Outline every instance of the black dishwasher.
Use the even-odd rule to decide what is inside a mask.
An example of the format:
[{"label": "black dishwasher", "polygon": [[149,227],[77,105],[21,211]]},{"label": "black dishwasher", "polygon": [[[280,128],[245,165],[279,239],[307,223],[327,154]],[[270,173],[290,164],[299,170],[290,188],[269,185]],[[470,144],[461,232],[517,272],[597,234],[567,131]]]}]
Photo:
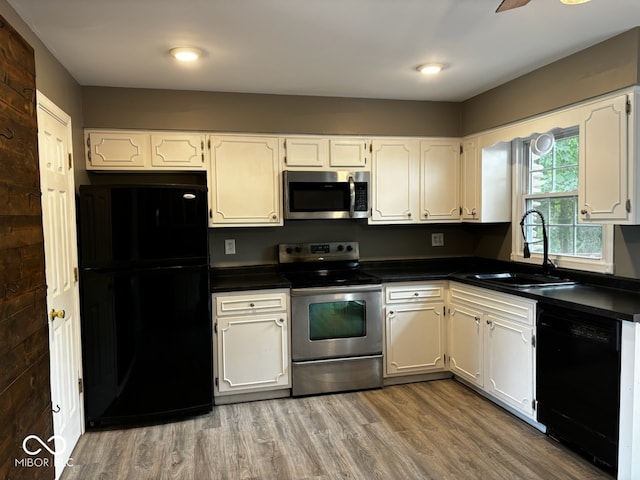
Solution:
[{"label": "black dishwasher", "polygon": [[537,321],[537,381],[538,421],[546,426],[548,434],[581,452],[598,465],[607,469],[617,470],[619,421],[621,321],[584,313],[539,302]]}]

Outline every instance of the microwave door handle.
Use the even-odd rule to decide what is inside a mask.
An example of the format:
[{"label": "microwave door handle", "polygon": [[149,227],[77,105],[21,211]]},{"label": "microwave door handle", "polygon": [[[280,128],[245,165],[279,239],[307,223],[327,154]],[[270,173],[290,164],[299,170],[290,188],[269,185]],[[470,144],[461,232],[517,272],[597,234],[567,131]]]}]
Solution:
[{"label": "microwave door handle", "polygon": [[350,217],[354,217],[355,211],[355,184],[354,180],[352,176],[349,176],[349,193],[350,197],[349,212]]}]

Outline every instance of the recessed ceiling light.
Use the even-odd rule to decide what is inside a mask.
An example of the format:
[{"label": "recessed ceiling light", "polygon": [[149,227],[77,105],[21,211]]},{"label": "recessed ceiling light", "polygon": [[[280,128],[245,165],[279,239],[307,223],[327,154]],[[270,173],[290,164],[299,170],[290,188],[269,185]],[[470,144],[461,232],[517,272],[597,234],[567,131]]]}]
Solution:
[{"label": "recessed ceiling light", "polygon": [[591,0],[560,0],[562,4],[573,5],[585,3]]},{"label": "recessed ceiling light", "polygon": [[191,62],[196,60],[201,56],[201,51],[195,48],[183,47],[173,48],[169,52],[173,57],[180,61],[187,62]]},{"label": "recessed ceiling light", "polygon": [[444,69],[444,65],[440,64],[425,64],[418,67],[417,66],[417,70],[423,74],[428,75],[436,74],[440,72]]}]

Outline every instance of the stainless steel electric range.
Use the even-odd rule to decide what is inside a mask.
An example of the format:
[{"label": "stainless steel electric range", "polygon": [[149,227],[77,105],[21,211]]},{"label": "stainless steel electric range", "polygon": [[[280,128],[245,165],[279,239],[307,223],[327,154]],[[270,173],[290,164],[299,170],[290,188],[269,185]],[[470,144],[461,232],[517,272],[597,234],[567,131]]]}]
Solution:
[{"label": "stainless steel electric range", "polygon": [[359,270],[359,244],[355,242],[327,242],[320,243],[286,244],[279,245],[280,270],[291,283],[292,377],[292,396],[334,392],[378,388],[382,386],[382,286],[379,278]]}]

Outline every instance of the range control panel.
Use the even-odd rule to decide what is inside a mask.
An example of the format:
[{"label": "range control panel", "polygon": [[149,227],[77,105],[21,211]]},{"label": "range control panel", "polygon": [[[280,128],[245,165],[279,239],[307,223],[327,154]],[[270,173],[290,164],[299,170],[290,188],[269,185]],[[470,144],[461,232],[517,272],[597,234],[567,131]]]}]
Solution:
[{"label": "range control panel", "polygon": [[358,242],[326,242],[322,243],[279,244],[279,263],[285,263],[308,262],[336,261],[348,261],[359,260],[359,246]]}]

